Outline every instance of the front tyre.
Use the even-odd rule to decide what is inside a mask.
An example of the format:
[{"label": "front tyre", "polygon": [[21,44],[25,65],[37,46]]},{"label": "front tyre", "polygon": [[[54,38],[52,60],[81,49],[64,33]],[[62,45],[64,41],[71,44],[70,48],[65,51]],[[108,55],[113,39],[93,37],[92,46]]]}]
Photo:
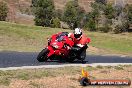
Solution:
[{"label": "front tyre", "polygon": [[37,59],[39,62],[43,62],[48,60],[47,56],[49,52],[50,51],[46,48],[42,50],[37,57]]}]

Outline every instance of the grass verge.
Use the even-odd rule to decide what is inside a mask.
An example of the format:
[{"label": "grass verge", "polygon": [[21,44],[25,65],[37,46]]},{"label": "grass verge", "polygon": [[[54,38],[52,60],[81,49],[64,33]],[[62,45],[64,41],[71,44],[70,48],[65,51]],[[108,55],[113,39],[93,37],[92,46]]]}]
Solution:
[{"label": "grass verge", "polygon": [[[51,88],[55,85],[57,86],[56,88],[61,86],[59,85],[61,85],[65,88],[69,88],[69,87],[70,86],[74,86],[72,87],[78,88],[79,86],[78,79],[80,75],[81,77],[81,67],[62,67],[64,68],[45,69],[47,68],[39,69],[32,69],[16,70],[0,71],[0,88],[3,84],[3,86],[6,86],[10,88],[10,86],[15,86],[12,88],[15,88],[19,83],[19,87],[21,85],[22,88],[24,88],[26,85],[26,88],[32,88],[31,86],[35,87],[36,88],[40,87]],[[88,72],[90,76],[91,79],[124,79],[128,78],[132,80],[131,75],[132,77],[131,69],[132,71],[132,65],[127,65],[123,66],[119,65],[121,66],[113,66],[109,68],[106,66],[104,66],[100,68],[100,66],[94,67],[89,67],[91,66],[85,67],[84,66],[84,70]],[[68,87],[65,87],[65,86],[69,86]],[[60,82],[58,82],[59,80]],[[119,67],[121,68],[118,68]],[[53,82],[55,83],[52,83]],[[70,83],[72,84],[69,84]],[[60,83],[61,82],[61,84]]]},{"label": "grass verge", "polygon": [[[14,23],[0,22],[0,50],[2,51],[6,50],[13,51],[26,51],[33,52],[40,51],[43,47],[47,45],[47,38],[51,36],[51,35],[59,32],[66,31],[71,32],[71,30],[67,30],[56,28],[41,27],[37,26],[30,26],[15,24]],[[122,54],[131,55],[132,51],[132,35],[131,33],[121,34],[117,34],[103,33],[91,32],[85,31],[86,34],[90,37],[92,41],[91,41],[90,45],[95,47],[99,49],[100,50],[96,53],[105,53]]]}]

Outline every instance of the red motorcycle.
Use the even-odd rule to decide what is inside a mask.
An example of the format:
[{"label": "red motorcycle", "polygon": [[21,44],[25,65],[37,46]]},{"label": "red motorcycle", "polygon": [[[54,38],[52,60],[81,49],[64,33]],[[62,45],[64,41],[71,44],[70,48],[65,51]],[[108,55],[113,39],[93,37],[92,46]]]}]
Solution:
[{"label": "red motorcycle", "polygon": [[[86,56],[86,52],[85,52],[87,48],[87,44],[80,48],[76,47],[72,47],[74,46],[74,42],[68,38],[68,32],[63,32],[53,35],[52,36],[49,40],[48,38],[48,46],[40,52],[37,58],[38,61],[41,62],[47,61],[48,59],[52,60],[57,59],[57,61],[59,56],[61,61],[62,59],[69,62],[72,62],[76,59],[84,61],[82,60],[84,60]],[[78,58],[81,56],[78,56],[80,52],[85,53],[83,54],[82,54],[84,58],[83,59],[81,58],[82,59]]]}]

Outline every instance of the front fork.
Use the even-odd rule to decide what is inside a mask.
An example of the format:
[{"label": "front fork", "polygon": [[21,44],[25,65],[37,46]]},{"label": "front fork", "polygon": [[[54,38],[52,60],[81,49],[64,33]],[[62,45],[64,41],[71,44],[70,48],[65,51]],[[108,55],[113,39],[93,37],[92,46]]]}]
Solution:
[{"label": "front fork", "polygon": [[50,46],[48,46],[47,49],[49,50],[49,54],[47,56],[49,57],[53,55],[54,55],[54,54],[59,56],[59,55],[64,57],[68,55],[68,51],[64,50],[66,49],[59,50],[55,50]]},{"label": "front fork", "polygon": [[47,46],[47,48],[49,51],[48,55],[47,56],[49,57],[53,55],[54,54],[54,50],[51,46]]}]

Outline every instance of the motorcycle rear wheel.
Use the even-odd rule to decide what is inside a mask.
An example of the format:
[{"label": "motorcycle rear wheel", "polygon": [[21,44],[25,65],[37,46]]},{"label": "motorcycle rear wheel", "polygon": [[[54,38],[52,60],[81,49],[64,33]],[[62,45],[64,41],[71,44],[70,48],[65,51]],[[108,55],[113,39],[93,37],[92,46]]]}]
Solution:
[{"label": "motorcycle rear wheel", "polygon": [[82,51],[78,59],[82,61],[84,61],[86,57],[86,50],[85,50],[83,51]]},{"label": "motorcycle rear wheel", "polygon": [[74,52],[70,52],[70,54],[68,58],[66,60],[67,62],[72,63],[73,63],[76,58],[75,59],[76,55]]},{"label": "motorcycle rear wheel", "polygon": [[37,57],[37,59],[39,62],[43,62],[48,60],[47,56],[49,52],[50,51],[46,48],[42,50]]}]

